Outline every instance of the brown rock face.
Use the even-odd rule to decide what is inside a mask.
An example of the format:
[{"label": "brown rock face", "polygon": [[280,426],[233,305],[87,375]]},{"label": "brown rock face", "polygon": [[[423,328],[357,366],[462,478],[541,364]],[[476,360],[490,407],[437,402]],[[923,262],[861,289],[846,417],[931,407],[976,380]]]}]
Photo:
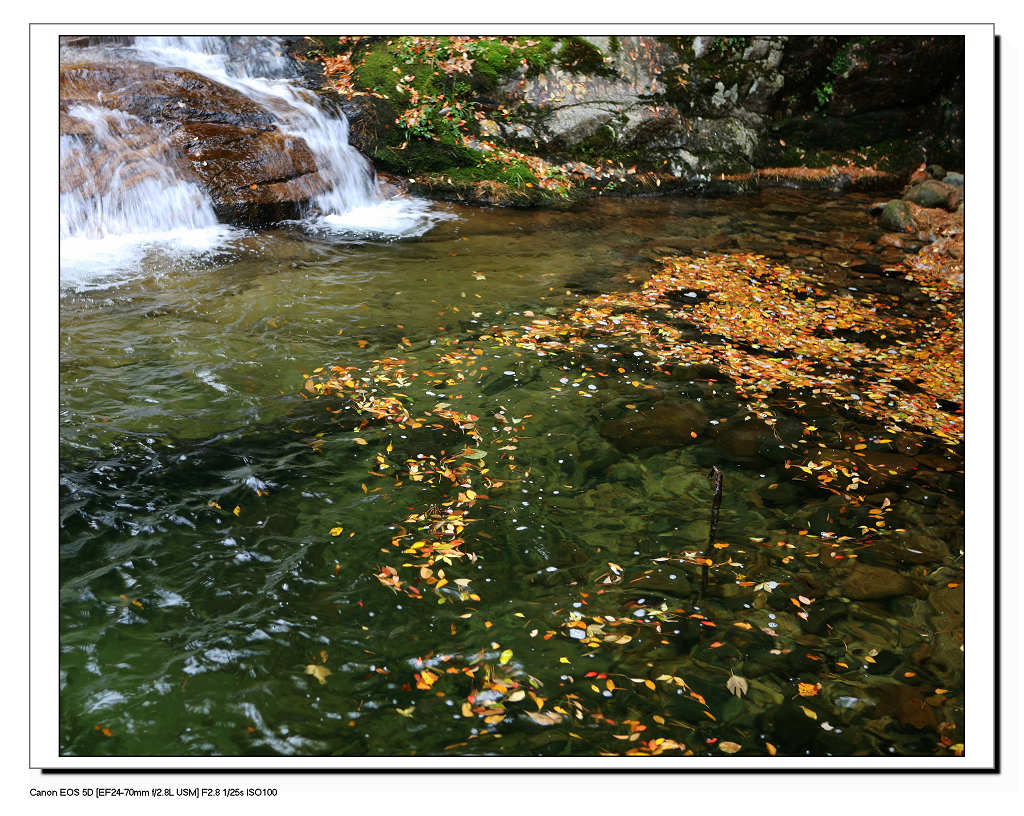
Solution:
[{"label": "brown rock face", "polygon": [[[89,63],[63,66],[60,73],[61,132],[89,136],[81,122],[67,112],[76,105],[99,106],[119,110],[141,120],[134,137],[139,151],[162,151],[161,161],[173,165],[187,178],[193,178],[210,195],[219,218],[256,227],[278,219],[298,216],[304,205],[327,187],[305,140],[280,132],[271,113],[238,91],[187,70],[130,63]],[[84,179],[67,179],[67,184],[84,183]],[[101,186],[103,177],[96,177],[90,183]]]}]

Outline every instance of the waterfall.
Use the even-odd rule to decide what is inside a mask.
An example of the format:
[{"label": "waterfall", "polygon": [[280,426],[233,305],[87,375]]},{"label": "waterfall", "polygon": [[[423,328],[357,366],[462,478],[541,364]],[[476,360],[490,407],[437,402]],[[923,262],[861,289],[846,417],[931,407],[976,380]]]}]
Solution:
[{"label": "waterfall", "polygon": [[315,94],[296,85],[297,73],[278,42],[272,38],[206,36],[202,37],[138,37],[134,47],[141,58],[160,65],[185,68],[239,91],[274,114],[282,131],[305,140],[316,159],[320,173],[329,181],[329,189],[315,198],[315,208],[326,216],[339,216],[350,210],[379,204],[375,174],[371,165],[348,141],[348,123],[343,114],[330,115],[317,104]]},{"label": "waterfall", "polygon": [[71,106],[67,112],[83,133],[67,133],[60,137],[60,234],[62,239],[79,237],[97,239],[115,235],[167,233],[179,229],[199,229],[216,226],[217,222],[210,199],[193,183],[179,177],[169,159],[173,152],[167,139],[156,134],[138,118],[120,111],[93,106]]},{"label": "waterfall", "polygon": [[[60,218],[62,280],[81,286],[82,280],[125,271],[137,271],[142,259],[155,249],[180,259],[227,246],[241,231],[218,223],[210,197],[192,181],[180,155],[166,137],[134,115],[97,104],[70,105],[62,115]],[[381,194],[372,165],[348,141],[348,121],[342,113],[324,110],[314,92],[300,86],[298,69],[275,38],[246,36],[147,37],[61,51],[69,62],[86,59],[184,69],[204,76],[245,96],[271,116],[281,134],[303,140],[315,160],[317,184],[300,225],[306,229],[339,240],[392,239],[420,235],[450,215],[421,200],[407,197],[387,198]]]}]

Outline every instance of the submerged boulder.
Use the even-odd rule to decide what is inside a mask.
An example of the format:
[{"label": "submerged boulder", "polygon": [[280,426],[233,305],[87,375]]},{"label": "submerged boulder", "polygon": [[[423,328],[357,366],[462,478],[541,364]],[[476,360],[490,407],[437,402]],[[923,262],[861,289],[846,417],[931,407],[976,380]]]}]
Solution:
[{"label": "submerged boulder", "polygon": [[916,586],[907,577],[891,569],[857,562],[845,573],[838,589],[842,595],[854,600],[878,600],[914,594]]},{"label": "submerged boulder", "polygon": [[604,422],[600,429],[601,434],[621,450],[639,450],[650,447],[676,447],[696,441],[707,426],[708,420],[702,409],[693,402],[679,402],[661,401],[649,410],[633,413],[619,419]]}]

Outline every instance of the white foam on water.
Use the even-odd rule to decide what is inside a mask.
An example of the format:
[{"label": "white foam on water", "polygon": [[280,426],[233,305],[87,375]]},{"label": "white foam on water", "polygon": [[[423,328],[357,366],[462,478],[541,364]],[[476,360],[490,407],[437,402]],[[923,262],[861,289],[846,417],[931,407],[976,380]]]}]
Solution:
[{"label": "white foam on water", "polygon": [[456,219],[454,214],[438,209],[431,202],[414,198],[394,198],[375,203],[351,208],[341,213],[322,216],[307,220],[306,225],[314,231],[370,238],[405,238],[423,235],[441,221]]},{"label": "white foam on water", "polygon": [[[199,261],[217,251],[227,248],[243,231],[228,225],[217,224],[206,228],[182,228],[163,231],[131,233],[93,238],[82,236],[62,238],[60,242],[60,284],[63,291],[85,292],[150,276],[158,266],[167,269]],[[159,264],[146,262],[157,258],[163,262]]]}]

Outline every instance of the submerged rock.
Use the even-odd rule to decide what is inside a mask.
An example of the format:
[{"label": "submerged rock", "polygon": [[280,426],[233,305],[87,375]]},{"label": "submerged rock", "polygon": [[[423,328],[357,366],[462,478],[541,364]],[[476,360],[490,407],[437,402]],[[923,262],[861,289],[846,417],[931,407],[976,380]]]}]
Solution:
[{"label": "submerged rock", "polygon": [[676,447],[695,442],[707,426],[708,420],[702,409],[693,402],[677,402],[661,401],[649,410],[637,412],[618,419],[604,422],[599,429],[602,435],[622,450],[638,450],[651,447]]},{"label": "submerged rock", "polygon": [[857,562],[844,575],[839,587],[842,595],[854,600],[880,600],[914,593],[915,585],[903,575],[893,570]]},{"label": "submerged rock", "polygon": [[759,420],[731,422],[720,428],[716,438],[716,445],[721,454],[730,459],[737,461],[750,461],[758,459],[760,455],[760,451],[774,439],[771,428]]}]

